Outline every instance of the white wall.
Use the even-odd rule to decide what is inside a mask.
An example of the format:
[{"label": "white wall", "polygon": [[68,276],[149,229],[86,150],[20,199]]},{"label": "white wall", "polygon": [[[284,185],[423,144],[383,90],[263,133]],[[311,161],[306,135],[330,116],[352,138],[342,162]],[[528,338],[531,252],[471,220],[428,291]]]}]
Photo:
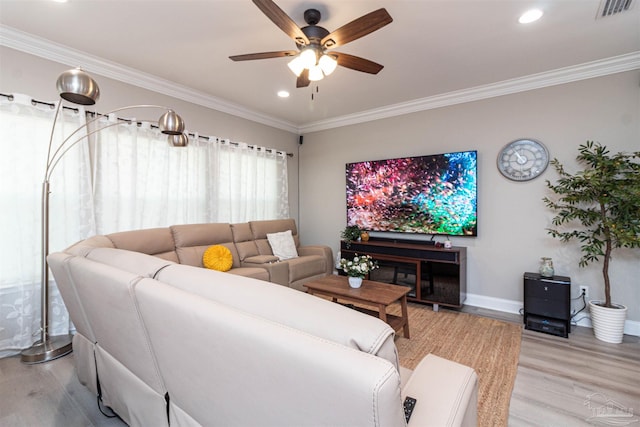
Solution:
[{"label": "white wall", "polygon": [[[468,246],[468,291],[474,301],[481,305],[517,310],[523,298],[522,274],[527,271],[537,272],[541,256],[553,257],[556,274],[572,277],[572,296],[579,296],[578,285],[589,285],[591,298],[603,297],[601,265],[597,264],[584,269],[577,268],[578,251],[576,244],[562,244],[545,233],[552,215],[541,200],[547,193],[545,180],[555,180],[557,174],[550,166],[540,178],[524,183],[512,182],[501,176],[496,167],[496,155],[503,146],[513,140],[525,137],[537,139],[547,146],[552,157],[558,158],[570,170],[574,168],[578,145],[588,140],[597,140],[608,146],[612,152],[640,150],[640,73],[636,71],[615,75],[366,123],[307,134],[300,149],[300,215],[301,235],[304,241],[330,245],[337,254],[340,233],[346,224],[345,163],[359,161],[477,149],[479,169],[478,238],[452,238],[454,245]],[[640,250],[619,251],[612,262],[613,300],[629,305],[628,319],[640,321]]]},{"label": "white wall", "polygon": [[[196,132],[204,136],[215,136],[241,142],[272,148],[294,154],[293,158],[288,156],[290,213],[292,218],[298,219],[298,138],[296,134],[274,128],[147,90],[113,80],[91,73],[100,86],[101,94],[99,101],[89,109],[104,113],[123,106],[142,104],[156,104],[170,107],[184,118],[188,132]],[[0,46],[0,94],[23,93],[41,101],[52,102],[58,99],[55,83],[60,73],[73,67],[43,59],[2,46]],[[154,120],[154,117],[137,117]],[[123,112],[123,116],[127,116],[127,112]]]}]

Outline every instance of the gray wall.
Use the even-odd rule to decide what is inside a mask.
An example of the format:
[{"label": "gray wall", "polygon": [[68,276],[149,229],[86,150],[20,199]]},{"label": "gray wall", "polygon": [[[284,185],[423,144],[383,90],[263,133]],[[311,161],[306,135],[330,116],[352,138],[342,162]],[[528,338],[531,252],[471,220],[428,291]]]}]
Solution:
[{"label": "gray wall", "polygon": [[[496,155],[505,144],[515,139],[526,137],[540,140],[569,170],[575,170],[578,145],[588,140],[597,140],[608,146],[612,152],[640,150],[640,73],[635,71],[532,91],[307,134],[300,149],[300,211],[301,235],[305,241],[330,245],[337,253],[340,233],[346,224],[346,211],[344,167],[349,162],[477,149],[479,160],[479,211],[478,238],[452,238],[454,245],[468,246],[468,302],[515,312],[521,307],[523,271],[537,272],[541,256],[553,257],[556,274],[570,276],[572,280],[572,295],[579,296],[578,285],[589,285],[591,298],[603,297],[601,264],[582,269],[577,266],[579,255],[576,244],[562,244],[545,233],[553,215],[540,200],[547,194],[545,180],[555,180],[556,174],[550,166],[541,177],[529,182],[519,183],[510,181],[500,175],[496,167]],[[640,321],[639,250],[624,250],[616,253],[611,266],[614,300],[629,305],[628,319]]]},{"label": "gray wall", "polygon": [[[196,132],[204,136],[212,136],[273,148],[295,154],[288,159],[290,215],[298,220],[298,138],[295,134],[180,100],[154,92],[116,81],[91,73],[100,86],[101,96],[96,105],[87,109],[105,113],[113,109],[130,105],[145,104],[155,104],[171,107],[184,118],[189,132]],[[57,63],[5,47],[0,45],[0,93],[23,93],[41,101],[53,102],[58,99],[55,83],[59,74],[72,66]],[[124,111],[122,115],[155,120],[156,116],[145,117]]]},{"label": "gray wall", "polygon": [[[543,180],[556,178],[550,168],[538,179],[525,183],[516,183],[506,180],[496,171],[495,160],[498,150],[508,142],[521,137],[535,138],[546,144],[553,155],[572,169],[578,145],[589,139],[598,140],[614,151],[640,150],[640,73],[636,71],[480,101],[304,135],[304,144],[299,147],[297,135],[95,75],[103,94],[95,109],[102,112],[125,105],[152,103],[171,106],[185,118],[189,131],[275,148],[296,154],[289,161],[289,195],[291,214],[298,222],[303,243],[328,244],[337,255],[340,231],[344,228],[346,215],[344,167],[347,162],[475,149],[479,155],[479,236],[475,238],[453,238],[454,245],[468,246],[468,303],[516,312],[522,302],[522,272],[537,271],[540,256],[553,257],[557,274],[571,276],[574,295],[578,295],[578,285],[589,285],[592,298],[602,297],[600,264],[579,270],[577,263],[579,252],[574,245],[563,245],[546,234],[552,215],[540,200],[547,192]],[[44,101],[56,100],[55,81],[59,73],[71,67],[0,46],[0,93],[23,93]],[[616,253],[611,267],[614,300],[629,305],[629,319],[640,322],[640,264],[637,250]]]}]

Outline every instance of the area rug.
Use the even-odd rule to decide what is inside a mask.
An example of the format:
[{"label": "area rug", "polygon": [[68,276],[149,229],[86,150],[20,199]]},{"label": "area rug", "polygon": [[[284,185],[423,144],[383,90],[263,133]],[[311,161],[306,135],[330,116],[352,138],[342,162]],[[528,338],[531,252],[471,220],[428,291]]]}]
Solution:
[{"label": "area rug", "polygon": [[506,426],[508,422],[510,399],[516,376],[521,343],[522,327],[518,324],[505,322],[469,314],[443,310],[435,313],[431,307],[417,304],[409,304],[410,339],[406,339],[399,333],[396,339],[396,345],[399,353],[400,365],[413,370],[423,357],[430,353],[474,368],[479,378],[478,399],[478,426]]}]

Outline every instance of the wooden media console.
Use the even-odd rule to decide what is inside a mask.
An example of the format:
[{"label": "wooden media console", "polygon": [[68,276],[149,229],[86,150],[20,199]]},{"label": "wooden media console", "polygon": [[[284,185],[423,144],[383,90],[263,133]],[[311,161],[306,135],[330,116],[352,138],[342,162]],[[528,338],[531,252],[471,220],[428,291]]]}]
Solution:
[{"label": "wooden media console", "polygon": [[412,288],[407,296],[409,301],[433,304],[433,309],[437,311],[439,305],[461,308],[466,298],[466,247],[453,247],[449,249],[438,247],[428,242],[423,242],[381,238],[372,238],[366,242],[356,241],[348,242],[341,241],[341,257],[350,259],[357,255],[369,255],[377,261],[380,268],[372,271],[369,276],[370,280],[406,286]]}]

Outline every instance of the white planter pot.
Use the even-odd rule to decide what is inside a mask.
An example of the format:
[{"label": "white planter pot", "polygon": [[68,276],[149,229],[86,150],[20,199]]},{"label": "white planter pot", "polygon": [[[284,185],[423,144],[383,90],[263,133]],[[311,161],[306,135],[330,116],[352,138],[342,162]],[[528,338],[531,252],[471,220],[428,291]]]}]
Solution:
[{"label": "white planter pot", "polygon": [[352,276],[348,277],[348,280],[350,287],[355,288],[360,288],[362,284],[363,279],[358,277],[350,277]]},{"label": "white planter pot", "polygon": [[591,320],[596,338],[602,341],[610,343],[621,343],[623,338],[623,334],[627,311],[627,307],[619,304],[615,304],[616,308],[609,308],[597,305],[603,301],[589,301],[589,307],[591,315]]}]

